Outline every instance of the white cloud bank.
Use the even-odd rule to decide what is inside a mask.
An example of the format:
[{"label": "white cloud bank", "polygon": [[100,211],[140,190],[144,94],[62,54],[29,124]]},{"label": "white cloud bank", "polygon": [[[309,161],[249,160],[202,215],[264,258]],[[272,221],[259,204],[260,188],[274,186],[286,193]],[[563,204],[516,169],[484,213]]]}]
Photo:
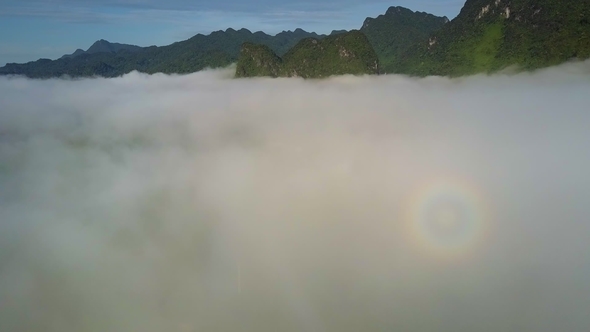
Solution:
[{"label": "white cloud bank", "polygon": [[418,80],[395,76],[359,78],[343,77],[322,81],[287,79],[231,80],[227,71],[212,71],[177,77],[133,73],[118,79],[54,80],[42,81],[0,77],[0,331],[550,331],[590,331],[590,281],[590,63],[575,63],[531,74],[455,79],[433,78]]}]

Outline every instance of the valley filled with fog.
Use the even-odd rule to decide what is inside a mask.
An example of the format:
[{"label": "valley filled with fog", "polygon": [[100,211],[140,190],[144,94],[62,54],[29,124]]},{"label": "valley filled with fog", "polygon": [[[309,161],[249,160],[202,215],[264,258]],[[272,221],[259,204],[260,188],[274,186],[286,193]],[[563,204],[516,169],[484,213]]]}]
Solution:
[{"label": "valley filled with fog", "polygon": [[0,331],[321,331],[590,331],[590,316],[590,62],[579,62],[525,74],[501,74],[454,79],[434,78],[417,79],[391,75],[359,77],[346,76],[320,80],[284,79],[232,79],[233,68],[176,76],[132,73],[119,78],[29,80],[21,77],[0,77]]}]

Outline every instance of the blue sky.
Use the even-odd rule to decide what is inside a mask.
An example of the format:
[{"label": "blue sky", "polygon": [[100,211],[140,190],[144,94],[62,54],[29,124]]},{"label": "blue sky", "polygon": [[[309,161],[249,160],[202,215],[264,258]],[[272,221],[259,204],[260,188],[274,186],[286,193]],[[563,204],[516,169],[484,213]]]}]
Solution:
[{"label": "blue sky", "polygon": [[297,1],[291,0],[221,0],[209,1],[169,0],[165,1],[149,0],[0,0],[0,67],[9,62],[25,62],[45,58],[57,58],[78,48],[86,49],[95,41],[100,39],[143,46],[156,45],[165,45],[188,38],[198,33],[206,34],[216,30],[247,28],[252,31],[261,30],[271,34],[300,27],[308,31],[327,33],[334,29],[348,29],[359,28],[366,17],[374,17],[385,12],[389,6],[402,6],[417,11],[424,11],[453,19],[459,12],[465,0],[329,0],[325,1],[301,0]]}]

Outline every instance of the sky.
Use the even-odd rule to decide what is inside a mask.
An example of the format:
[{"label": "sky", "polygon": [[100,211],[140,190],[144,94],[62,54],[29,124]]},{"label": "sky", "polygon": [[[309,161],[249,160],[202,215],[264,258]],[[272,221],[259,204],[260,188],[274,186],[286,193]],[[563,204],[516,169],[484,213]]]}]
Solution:
[{"label": "sky", "polygon": [[590,129],[590,79],[590,61],[567,64],[530,73],[483,75],[454,79],[435,77],[420,79],[397,75],[345,76],[319,80],[292,78],[234,79],[235,67],[181,75],[131,73],[117,78],[35,80],[0,76],[0,331],[58,332],[69,331],[179,331],[303,331],[580,332],[590,331],[590,204]]},{"label": "sky", "polygon": [[464,2],[460,0],[364,0],[290,1],[253,0],[249,1],[235,0],[204,1],[178,0],[159,1],[154,0],[0,0],[0,66],[13,62],[20,63],[45,58],[55,59],[81,48],[85,50],[99,39],[142,46],[165,45],[189,38],[198,33],[206,34],[218,30],[246,28],[254,32],[260,30],[271,34],[298,28],[319,33],[328,33],[334,30],[359,28],[366,17],[374,17],[384,13],[389,6],[402,6],[414,10],[452,18],[458,14]]}]

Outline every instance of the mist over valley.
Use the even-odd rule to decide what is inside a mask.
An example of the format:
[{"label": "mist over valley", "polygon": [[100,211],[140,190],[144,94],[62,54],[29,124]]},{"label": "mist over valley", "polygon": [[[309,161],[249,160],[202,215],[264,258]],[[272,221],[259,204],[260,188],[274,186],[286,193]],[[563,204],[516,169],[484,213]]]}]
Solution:
[{"label": "mist over valley", "polygon": [[590,62],[575,62],[530,73],[483,75],[451,79],[439,77],[415,78],[394,75],[334,77],[322,80],[253,78],[233,79],[234,67],[182,75],[131,73],[118,78],[32,80],[20,77],[0,77],[0,330],[7,331],[586,331],[590,330],[590,241],[590,205],[590,112]]}]

